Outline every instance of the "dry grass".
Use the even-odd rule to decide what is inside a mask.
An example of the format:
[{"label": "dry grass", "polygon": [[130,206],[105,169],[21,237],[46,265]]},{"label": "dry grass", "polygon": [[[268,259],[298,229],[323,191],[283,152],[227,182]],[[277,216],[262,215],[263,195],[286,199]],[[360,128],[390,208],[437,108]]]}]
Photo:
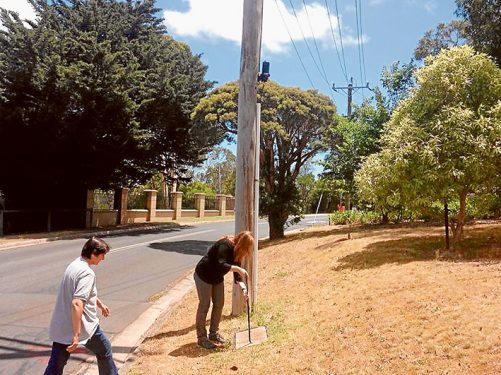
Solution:
[{"label": "dry grass", "polygon": [[[263,344],[238,350],[230,346],[212,352],[196,347],[194,322],[197,300],[195,291],[191,292],[182,303],[166,320],[163,326],[141,346],[138,359],[129,371],[128,375],[181,374],[452,374],[501,374],[501,223],[470,226],[459,257],[436,258],[436,250],[441,247],[442,229],[438,227],[361,227],[352,229],[352,239],[348,240],[346,231],[339,227],[317,227],[276,242],[262,244],[260,251],[260,267],[259,302],[252,318],[253,325],[266,325],[270,338]],[[230,318],[231,280],[227,277],[227,299],[220,331],[229,338],[246,327],[246,317]]]}]

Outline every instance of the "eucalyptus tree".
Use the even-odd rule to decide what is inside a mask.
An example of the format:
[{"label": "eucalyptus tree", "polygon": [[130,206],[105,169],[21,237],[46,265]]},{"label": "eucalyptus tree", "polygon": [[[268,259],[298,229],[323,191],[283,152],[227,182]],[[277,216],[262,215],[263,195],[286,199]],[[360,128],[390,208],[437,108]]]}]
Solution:
[{"label": "eucalyptus tree", "polygon": [[[305,91],[295,88],[281,86],[274,82],[258,83],[258,100],[261,104],[260,176],[262,188],[260,207],[261,213],[267,215],[270,228],[270,239],[284,237],[284,226],[289,216],[300,214],[302,208],[296,181],[303,166],[324,148],[327,128],[332,125],[336,108],[329,98],[314,91]],[[238,83],[231,82],[212,91],[196,108],[192,116],[200,129],[216,143],[226,140],[234,140],[238,129],[237,117]]]},{"label": "eucalyptus tree", "polygon": [[227,194],[234,195],[235,191],[235,181],[236,175],[235,171],[236,167],[236,157],[230,149],[222,147],[215,147],[206,155],[206,159],[201,168],[201,172],[198,174],[197,178],[203,182],[207,183],[211,188],[214,191],[220,194]]},{"label": "eucalyptus tree", "polygon": [[190,112],[213,84],[203,79],[207,68],[197,55],[193,55],[188,46],[168,37],[152,0],[137,1],[99,0],[29,0],[36,12],[36,21],[23,21],[13,12],[0,9],[0,20],[4,28],[0,33],[0,66],[3,73],[0,78],[0,137],[3,142],[0,152],[0,187],[11,202],[46,205],[81,206],[85,201],[82,197],[86,189],[118,187],[144,182],[156,172],[171,168],[182,171],[187,165],[196,164],[205,150],[203,141],[191,132]]},{"label": "eucalyptus tree", "polygon": [[439,23],[435,29],[428,30],[420,40],[415,50],[414,55],[416,59],[421,60],[428,56],[438,54],[442,49],[467,44],[473,46],[477,51],[486,53],[492,57],[499,67],[501,64],[501,2],[498,0],[456,0],[456,9],[455,14],[460,18],[447,23]]},{"label": "eucalyptus tree", "polygon": [[447,23],[439,23],[435,30],[431,29],[426,31],[424,36],[419,40],[418,45],[414,51],[414,57],[418,60],[422,60],[426,57],[432,55],[436,55],[443,49],[462,45],[470,41],[466,33],[467,22],[463,20],[453,20]]},{"label": "eucalyptus tree", "polygon": [[472,46],[477,50],[486,53],[492,57],[499,67],[501,64],[501,2],[498,0],[456,0],[457,9],[455,14],[466,21],[465,32],[471,42]]}]

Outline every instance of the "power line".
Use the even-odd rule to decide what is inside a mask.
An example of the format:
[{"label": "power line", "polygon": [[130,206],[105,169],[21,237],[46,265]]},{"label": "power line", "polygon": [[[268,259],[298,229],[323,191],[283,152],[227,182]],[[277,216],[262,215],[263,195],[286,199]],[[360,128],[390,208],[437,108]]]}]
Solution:
[{"label": "power line", "polygon": [[360,26],[361,42],[362,62],[363,71],[364,79],[363,83],[367,81],[366,72],[365,56],[364,49],[363,37],[362,18],[362,4],[361,0],[359,0],[359,22]]},{"label": "power line", "polygon": [[311,19],[310,19],[305,0],[302,0],[307,17],[310,29],[313,39],[318,58],[323,72],[324,73],[324,77],[329,87],[329,93],[330,91],[330,84],[321,58],[319,50],[314,33],[311,23]]},{"label": "power line", "polygon": [[[334,32],[331,20],[330,12],[327,0],[325,0],[325,3],[330,25],[331,32],[333,39],[336,52],[341,69],[341,70],[345,77],[346,81],[348,81],[348,78],[347,73],[341,61],[341,57],[340,56],[339,51],[334,33]],[[339,20],[336,21],[339,22]]]},{"label": "power line", "polygon": [[347,70],[346,66],[344,50],[340,22],[337,0],[335,0],[335,6],[337,21],[339,34],[339,38],[341,47],[343,64],[344,66],[344,70],[347,82],[348,82],[347,74]]},{"label": "power line", "polygon": [[361,52],[360,30],[359,23],[359,21],[358,0],[355,0],[356,18],[357,39],[358,58],[359,62],[360,78],[363,83],[362,65]]},{"label": "power line", "polygon": [[302,67],[312,87],[312,88],[316,89],[308,73],[302,60],[298,50],[294,42],[286,23],[279,6],[277,0],[275,0],[276,5],[281,18],[283,22],[290,39],[293,46],[295,50]]},{"label": "power line", "polygon": [[[329,88],[330,90],[330,84],[325,75],[323,75],[321,70],[315,59],[308,43],[296,13],[292,0],[289,0],[293,13],[304,41],[308,51],[320,75],[324,80]],[[325,74],[325,70],[324,73]]]}]

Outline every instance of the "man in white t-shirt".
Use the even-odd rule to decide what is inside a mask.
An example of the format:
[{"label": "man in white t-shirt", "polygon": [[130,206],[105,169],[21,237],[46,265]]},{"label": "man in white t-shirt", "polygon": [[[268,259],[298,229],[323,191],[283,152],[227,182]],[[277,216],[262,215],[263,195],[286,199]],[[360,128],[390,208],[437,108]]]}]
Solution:
[{"label": "man in white t-shirt", "polygon": [[53,343],[50,359],[44,375],[61,375],[71,353],[75,351],[78,345],[83,345],[96,355],[100,375],[117,375],[118,371],[112,357],[112,350],[110,341],[100,329],[97,308],[100,308],[104,318],[110,315],[110,309],[97,298],[96,277],[90,266],[98,265],[103,260],[110,249],[108,244],[103,240],[92,236],[84,245],[80,256],[67,266],[63,276],[50,325],[50,337]]}]

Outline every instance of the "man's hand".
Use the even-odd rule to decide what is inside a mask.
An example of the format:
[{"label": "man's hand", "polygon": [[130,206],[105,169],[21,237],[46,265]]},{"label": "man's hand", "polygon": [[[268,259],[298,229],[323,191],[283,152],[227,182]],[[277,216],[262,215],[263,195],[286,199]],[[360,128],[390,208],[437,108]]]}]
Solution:
[{"label": "man's hand", "polygon": [[101,309],[102,314],[104,317],[108,317],[110,315],[110,311],[107,305],[103,304],[102,303],[100,307]]},{"label": "man's hand", "polygon": [[66,350],[70,353],[74,352],[77,348],[79,340],[79,335],[74,335],[72,341],[72,343],[68,346]]},{"label": "man's hand", "polygon": [[108,307],[98,298],[97,298],[96,302],[98,307],[101,309],[102,314],[104,317],[108,317],[110,315],[110,311]]}]

